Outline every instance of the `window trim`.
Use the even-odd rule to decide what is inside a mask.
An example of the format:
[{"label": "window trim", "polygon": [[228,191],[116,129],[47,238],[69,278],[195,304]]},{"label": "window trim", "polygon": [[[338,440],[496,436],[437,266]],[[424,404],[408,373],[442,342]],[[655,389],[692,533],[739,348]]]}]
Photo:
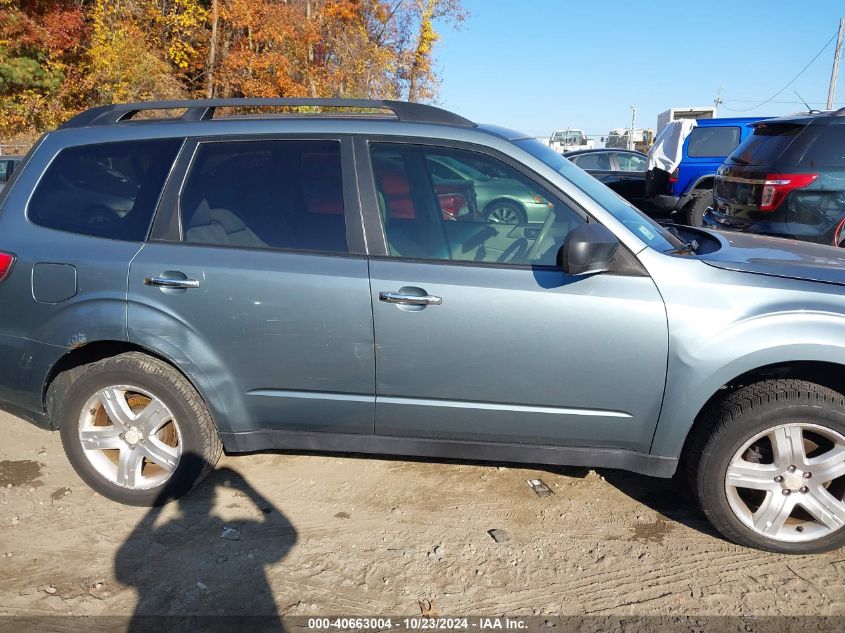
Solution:
[{"label": "window trim", "polygon": [[[189,138],[174,163],[179,170],[165,187],[148,241],[154,243],[166,243],[208,248],[233,248],[247,252],[254,251],[299,254],[315,254],[342,257],[358,257],[366,255],[366,242],[364,230],[361,223],[360,205],[358,193],[358,175],[356,170],[351,136],[347,134],[244,134],[220,136],[201,136]],[[182,223],[181,200],[187,180],[195,161],[200,145],[220,142],[233,143],[254,141],[258,142],[277,141],[305,142],[310,141],[320,142],[333,141],[339,143],[347,252],[270,247],[248,247],[227,245],[190,243],[184,240]]]},{"label": "window trim", "polygon": [[[733,125],[725,125],[711,126],[696,126],[691,132],[685,142],[686,144],[686,149],[685,153],[689,158],[698,159],[709,159],[730,156],[742,142],[742,130],[741,126]],[[737,131],[737,142],[731,150],[727,154],[703,155],[692,154],[690,151],[690,147],[693,136],[697,130],[706,130],[709,129],[732,129]]]},{"label": "window trim", "polygon": [[550,270],[561,271],[560,267],[546,264],[516,264],[508,262],[480,262],[460,260],[425,259],[389,255],[386,236],[379,212],[377,191],[370,148],[371,144],[385,144],[410,145],[470,151],[481,154],[503,163],[520,173],[523,177],[551,195],[567,206],[586,223],[597,222],[592,216],[559,188],[509,155],[484,145],[458,140],[403,136],[369,135],[356,135],[356,165],[361,196],[361,211],[364,216],[367,241],[370,246],[369,256],[374,259],[383,260],[491,268],[502,268],[520,270]]}]

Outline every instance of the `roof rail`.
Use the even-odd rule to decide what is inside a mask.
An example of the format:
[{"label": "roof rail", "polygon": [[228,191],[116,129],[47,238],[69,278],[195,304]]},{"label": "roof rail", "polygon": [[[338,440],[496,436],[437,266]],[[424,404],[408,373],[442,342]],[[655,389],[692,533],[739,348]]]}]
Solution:
[{"label": "roof rail", "polygon": [[212,119],[216,108],[227,107],[304,107],[359,108],[390,110],[399,121],[443,124],[464,127],[476,127],[475,123],[465,118],[443,109],[423,104],[390,100],[288,98],[230,98],[225,99],[177,100],[114,104],[91,108],[73,117],[60,126],[60,129],[111,125],[130,120],[140,111],[175,109],[185,109],[184,113],[176,119],[184,121],[202,121]]}]

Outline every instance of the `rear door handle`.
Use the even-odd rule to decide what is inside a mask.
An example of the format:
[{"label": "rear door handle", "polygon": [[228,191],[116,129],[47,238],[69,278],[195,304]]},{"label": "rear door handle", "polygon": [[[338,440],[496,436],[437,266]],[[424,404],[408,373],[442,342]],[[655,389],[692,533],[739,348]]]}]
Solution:
[{"label": "rear door handle", "polygon": [[413,295],[396,292],[379,292],[379,300],[386,303],[420,306],[438,305],[442,305],[442,298],[437,296],[427,295]]},{"label": "rear door handle", "polygon": [[199,280],[159,277],[147,277],[143,279],[145,285],[154,287],[174,289],[186,289],[199,288],[200,284]]}]

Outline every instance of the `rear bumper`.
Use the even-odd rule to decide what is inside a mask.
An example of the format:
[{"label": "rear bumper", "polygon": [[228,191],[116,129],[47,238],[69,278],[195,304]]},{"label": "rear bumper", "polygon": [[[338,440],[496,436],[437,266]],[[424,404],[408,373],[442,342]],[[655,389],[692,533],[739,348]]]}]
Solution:
[{"label": "rear bumper", "polygon": [[741,232],[792,239],[830,245],[832,239],[830,227],[825,225],[814,225],[791,222],[753,220],[728,216],[712,208],[706,211],[703,218],[703,227],[717,230]]},{"label": "rear bumper", "polygon": [[0,408],[40,424],[44,422],[43,392],[45,383],[51,369],[58,360],[67,352],[65,348],[46,344],[15,336],[0,334],[0,366],[3,370],[0,375]]}]

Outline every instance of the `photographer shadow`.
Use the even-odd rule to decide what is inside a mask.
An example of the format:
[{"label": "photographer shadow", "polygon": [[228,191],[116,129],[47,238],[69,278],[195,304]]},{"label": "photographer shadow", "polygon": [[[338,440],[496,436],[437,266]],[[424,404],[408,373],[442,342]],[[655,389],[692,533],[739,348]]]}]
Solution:
[{"label": "photographer shadow", "polygon": [[[197,489],[175,501],[177,513],[164,512],[165,505],[175,496],[166,489],[119,549],[115,558],[115,577],[124,584],[135,587],[139,595],[136,608],[128,627],[132,633],[159,631],[206,631],[250,629],[251,633],[284,630],[279,612],[267,575],[267,568],[283,560],[297,540],[296,530],[281,512],[234,470],[225,467],[213,472]],[[243,497],[250,503],[247,514],[254,518],[225,521],[216,512],[228,501],[227,508],[240,508]],[[197,455],[183,455],[182,460],[202,460]],[[205,463],[198,461],[192,466],[201,468]]]}]

